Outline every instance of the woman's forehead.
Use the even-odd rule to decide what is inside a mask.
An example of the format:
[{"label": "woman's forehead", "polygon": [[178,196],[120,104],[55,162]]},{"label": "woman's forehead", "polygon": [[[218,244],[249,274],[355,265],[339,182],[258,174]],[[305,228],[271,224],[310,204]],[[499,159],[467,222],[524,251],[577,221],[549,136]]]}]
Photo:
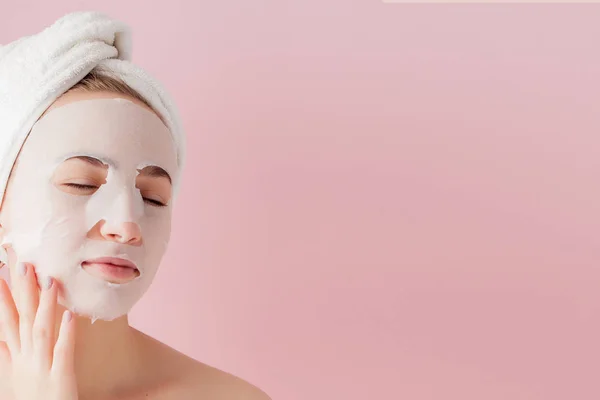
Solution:
[{"label": "woman's forehead", "polygon": [[157,115],[146,107],[141,106],[130,100],[120,97],[109,97],[74,101],[58,106],[51,110],[35,124],[23,148],[21,156],[54,163],[59,159],[82,155],[103,159],[111,159],[121,165],[135,165],[142,163],[160,166],[173,175],[177,169],[177,156],[175,144],[170,132]]},{"label": "woman's forehead", "polygon": [[52,104],[42,115],[40,119],[50,112],[65,105],[80,101],[98,99],[121,99],[128,100],[150,111],[154,112],[153,110],[141,101],[135,98],[123,94],[106,91],[89,91],[82,89],[75,89],[67,92],[62,95],[56,100]]}]

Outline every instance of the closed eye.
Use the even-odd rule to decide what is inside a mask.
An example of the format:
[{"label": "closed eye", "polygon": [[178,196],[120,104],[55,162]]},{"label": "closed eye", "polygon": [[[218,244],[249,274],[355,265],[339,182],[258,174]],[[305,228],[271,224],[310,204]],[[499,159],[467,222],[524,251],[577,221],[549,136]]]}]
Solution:
[{"label": "closed eye", "polygon": [[166,207],[167,205],[157,200],[144,197],[143,196],[144,201],[148,203],[153,206],[160,207]]},{"label": "closed eye", "polygon": [[63,183],[64,186],[72,187],[73,188],[85,190],[89,190],[98,189],[98,186],[92,185],[81,184],[75,183]]},{"label": "closed eye", "polygon": [[[99,186],[83,184],[68,182],[70,183],[63,183],[63,185],[69,187],[80,190],[88,191],[92,190],[96,190],[100,187]],[[145,202],[153,206],[160,207],[165,207],[168,205],[158,200],[142,196],[144,202]]]}]

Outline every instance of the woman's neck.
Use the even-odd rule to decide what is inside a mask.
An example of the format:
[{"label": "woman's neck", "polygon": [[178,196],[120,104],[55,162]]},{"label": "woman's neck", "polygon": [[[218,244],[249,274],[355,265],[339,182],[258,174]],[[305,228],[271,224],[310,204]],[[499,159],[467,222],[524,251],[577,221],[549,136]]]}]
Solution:
[{"label": "woman's neck", "polygon": [[[139,374],[144,370],[143,366],[142,353],[138,345],[138,331],[130,327],[126,316],[110,321],[97,320],[93,324],[89,318],[76,316],[75,371],[78,383],[80,399],[88,399],[108,397],[131,390],[133,385],[141,380]],[[58,306],[58,316],[62,315],[64,308]],[[59,324],[61,318],[57,317],[57,321]]]}]

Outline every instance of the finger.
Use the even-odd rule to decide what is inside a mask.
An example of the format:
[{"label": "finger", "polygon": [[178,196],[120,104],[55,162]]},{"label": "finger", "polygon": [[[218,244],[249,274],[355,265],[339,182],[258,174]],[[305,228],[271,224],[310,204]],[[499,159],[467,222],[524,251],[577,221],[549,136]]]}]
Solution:
[{"label": "finger", "polygon": [[20,350],[19,321],[19,316],[10,290],[7,283],[4,279],[0,279],[0,322],[2,326],[4,337],[11,354],[18,354]]},{"label": "finger", "polygon": [[10,349],[8,347],[7,343],[3,341],[0,341],[0,373],[3,373],[8,372],[8,368],[11,361]]},{"label": "finger", "polygon": [[62,319],[60,329],[57,341],[54,348],[53,358],[53,362],[51,371],[59,376],[71,376],[74,372],[74,361],[75,339],[75,323],[73,315],[70,311],[64,311]]},{"label": "finger", "polygon": [[42,290],[40,297],[39,305],[32,329],[32,342],[34,358],[41,369],[45,371],[49,370],[52,364],[53,348],[55,341],[55,325],[56,315],[57,293],[56,285],[51,277],[45,277],[42,281]]},{"label": "finger", "polygon": [[19,329],[21,348],[21,353],[26,354],[30,353],[32,346],[32,332],[33,324],[39,301],[39,293],[37,281],[32,264],[18,262],[11,270],[11,280],[13,283],[13,290],[15,301],[19,315]]}]

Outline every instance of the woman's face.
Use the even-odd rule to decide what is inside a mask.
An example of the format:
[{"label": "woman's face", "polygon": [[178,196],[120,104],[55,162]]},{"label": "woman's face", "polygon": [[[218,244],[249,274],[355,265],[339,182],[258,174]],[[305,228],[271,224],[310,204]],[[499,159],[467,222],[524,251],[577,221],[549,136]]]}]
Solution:
[{"label": "woman's face", "polygon": [[126,314],[148,288],[154,277],[170,237],[172,181],[178,172],[175,146],[168,130],[157,115],[140,102],[109,93],[87,93],[74,91],[61,96],[34,126],[22,149],[12,174],[0,215],[4,243],[11,245],[20,261],[34,263],[39,278],[52,275],[62,287],[60,300],[63,305],[77,313],[94,318],[110,320]]}]

